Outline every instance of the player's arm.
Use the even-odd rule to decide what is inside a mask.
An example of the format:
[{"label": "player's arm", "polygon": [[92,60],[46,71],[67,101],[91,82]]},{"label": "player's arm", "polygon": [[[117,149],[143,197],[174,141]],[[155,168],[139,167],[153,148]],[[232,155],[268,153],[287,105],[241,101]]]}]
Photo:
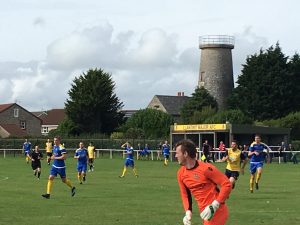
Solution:
[{"label": "player's arm", "polygon": [[86,154],[86,160],[87,158],[86,162],[88,163],[89,159],[89,155],[87,150],[85,150]]},{"label": "player's arm", "polygon": [[267,162],[270,163],[270,153],[271,149],[270,148],[267,144],[263,143],[261,143],[265,146],[265,150],[267,150],[263,152],[266,152],[267,156]]},{"label": "player's arm", "polygon": [[40,151],[40,159],[43,160],[43,155]]},{"label": "player's arm", "polygon": [[179,170],[177,174],[177,178],[180,190],[180,193],[184,209],[185,213],[183,220],[184,225],[189,225],[191,224],[192,214],[192,198],[190,190],[186,186],[182,181],[181,176],[181,171]]},{"label": "player's arm", "polygon": [[208,167],[207,168],[204,172],[204,175],[210,180],[212,181],[220,187],[220,191],[217,199],[216,200],[220,203],[224,203],[227,198],[228,198],[231,191],[232,186],[228,178],[214,166],[210,164],[206,166]]},{"label": "player's arm", "polygon": [[207,167],[204,172],[205,177],[220,187],[220,191],[218,196],[210,205],[206,206],[204,210],[200,213],[200,217],[204,220],[208,220],[208,221],[212,219],[215,213],[222,203],[224,203],[227,198],[228,198],[232,188],[232,186],[228,178],[215,167],[212,165],[207,165]]},{"label": "player's arm", "polygon": [[79,159],[79,155],[77,150],[76,149],[74,157],[75,159]]},{"label": "player's arm", "polygon": [[125,143],[121,145],[121,148],[126,148],[126,147],[128,143],[129,142],[125,142]]},{"label": "player's arm", "polygon": [[228,148],[227,150],[226,148],[225,155],[221,160],[221,162],[225,162],[225,161],[229,160],[228,152]]},{"label": "player's arm", "polygon": [[248,157],[250,157],[255,154],[255,152],[253,148],[253,144],[251,144],[250,148],[249,146]]},{"label": "player's arm", "polygon": [[27,153],[27,158],[28,156],[29,160],[34,161],[33,157],[32,159],[32,154]]},{"label": "player's arm", "polygon": [[241,158],[242,165],[240,171],[243,176],[244,174],[244,169],[247,163],[248,159],[249,158],[245,157],[245,156],[241,151],[240,160]]},{"label": "player's arm", "polygon": [[67,157],[67,152],[66,151],[62,151],[61,154],[63,155],[59,156],[52,155],[51,159],[54,160],[65,160]]}]

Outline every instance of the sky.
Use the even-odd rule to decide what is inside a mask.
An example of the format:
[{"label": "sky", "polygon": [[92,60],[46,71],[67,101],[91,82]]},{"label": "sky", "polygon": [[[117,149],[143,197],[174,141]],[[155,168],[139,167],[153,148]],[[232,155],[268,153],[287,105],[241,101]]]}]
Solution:
[{"label": "sky", "polygon": [[191,95],[197,85],[200,63],[199,35],[231,35],[235,37],[235,47],[232,51],[234,78],[236,80],[247,57],[278,42],[287,56],[291,56],[300,50],[300,1],[292,0],[281,1],[275,0],[254,1],[224,0],[207,1],[203,0],[153,0],[149,1],[133,0],[42,0],[10,0],[0,2],[0,104],[15,102],[30,111],[37,111],[55,108],[63,108],[74,78],[81,75],[91,68],[101,68],[112,75],[116,88],[116,94],[124,105],[123,109],[137,109],[146,108],[154,95],[177,95],[177,92],[183,92],[187,95]]}]

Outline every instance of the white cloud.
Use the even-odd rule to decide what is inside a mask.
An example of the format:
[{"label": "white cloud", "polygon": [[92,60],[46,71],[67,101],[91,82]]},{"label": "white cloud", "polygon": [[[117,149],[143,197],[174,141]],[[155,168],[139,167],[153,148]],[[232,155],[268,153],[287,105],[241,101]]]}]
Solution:
[{"label": "white cloud", "polygon": [[[155,94],[174,95],[179,91],[183,92],[187,95],[191,94],[197,86],[200,56],[200,51],[196,45],[182,50],[178,49],[178,34],[169,33],[159,28],[152,28],[140,34],[129,31],[115,33],[112,25],[107,23],[100,26],[95,26],[75,31],[50,43],[47,50],[47,56],[44,61],[23,63],[0,63],[0,67],[7,74],[0,82],[1,86],[10,87],[0,91],[2,102],[20,101],[21,105],[32,110],[36,110],[63,107],[73,79],[91,68],[102,68],[107,72],[111,73],[116,84],[116,91],[118,96],[125,104],[125,108],[136,109],[146,107],[149,102]],[[267,39],[255,35],[250,28],[246,28],[241,34],[236,34],[236,45],[233,53],[235,75],[238,73],[247,56],[267,44]]]},{"label": "white cloud", "polygon": [[38,26],[43,27],[46,23],[44,18],[42,17],[36,17],[33,21],[33,25],[36,26]]}]

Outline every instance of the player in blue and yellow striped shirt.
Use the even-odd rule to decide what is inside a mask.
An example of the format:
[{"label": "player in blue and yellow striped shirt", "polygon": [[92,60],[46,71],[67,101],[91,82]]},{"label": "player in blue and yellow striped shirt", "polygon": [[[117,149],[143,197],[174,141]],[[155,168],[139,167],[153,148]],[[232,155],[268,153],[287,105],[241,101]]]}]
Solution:
[{"label": "player in blue and yellow striped shirt", "polygon": [[44,194],[41,196],[49,200],[50,196],[54,179],[59,174],[63,183],[64,183],[71,188],[71,196],[75,196],[75,187],[71,184],[70,180],[67,179],[66,174],[65,168],[66,168],[65,164],[66,154],[67,154],[66,150],[62,144],[61,143],[61,138],[57,135],[54,139],[53,154],[50,159],[54,161],[53,162],[48,180],[47,186],[47,190],[46,194]]},{"label": "player in blue and yellow striped shirt", "polygon": [[257,191],[259,188],[258,183],[261,177],[262,174],[263,162],[264,164],[266,153],[269,161],[269,147],[265,144],[261,142],[261,138],[260,135],[255,135],[255,141],[250,145],[249,149],[248,156],[250,159],[250,174],[251,172],[250,179],[250,192],[253,193],[254,183],[255,180],[255,185]]},{"label": "player in blue and yellow striped shirt", "polygon": [[87,165],[89,157],[88,156],[88,152],[84,146],[83,142],[80,142],[79,144],[79,148],[76,150],[74,158],[78,160],[77,165],[78,176],[78,180],[82,185],[82,181],[86,182],[86,177]]},{"label": "player in blue and yellow striped shirt", "polygon": [[122,178],[125,177],[125,172],[126,174],[127,168],[128,166],[132,167],[134,175],[137,177],[138,177],[137,171],[134,164],[134,152],[133,148],[129,142],[126,142],[120,147],[125,149],[125,151],[126,152],[122,153],[126,155],[125,163],[122,174],[122,175],[118,177]]}]

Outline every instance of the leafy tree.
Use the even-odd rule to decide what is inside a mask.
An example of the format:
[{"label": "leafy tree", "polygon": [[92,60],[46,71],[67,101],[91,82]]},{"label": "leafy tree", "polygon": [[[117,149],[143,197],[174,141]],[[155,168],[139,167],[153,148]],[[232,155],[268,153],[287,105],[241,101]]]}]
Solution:
[{"label": "leafy tree", "polygon": [[158,110],[154,109],[142,109],[137,112],[130,117],[123,126],[122,129],[124,133],[126,133],[127,138],[128,137],[135,138],[140,138],[142,135],[146,138],[158,138],[167,137],[169,134],[170,126],[173,122],[173,118],[168,114]]},{"label": "leafy tree", "polygon": [[292,112],[286,116],[278,119],[274,119],[262,121],[263,124],[266,125],[276,127],[280,127],[291,128],[291,139],[294,140],[300,140],[300,112]]},{"label": "leafy tree", "polygon": [[234,89],[229,101],[230,108],[243,110],[241,111],[257,120],[263,120],[282,117],[299,108],[297,102],[300,98],[299,86],[300,84],[300,63],[299,56],[296,54],[289,62],[287,58],[282,52],[278,42],[275,47],[272,46],[268,49],[264,51],[260,50],[259,54],[255,54],[247,58],[246,63],[243,67],[242,72],[237,81],[238,86]]},{"label": "leafy tree", "polygon": [[192,123],[195,118],[193,118],[195,113],[197,114],[197,113],[201,112],[204,107],[210,107],[213,109],[217,109],[218,107],[217,102],[214,98],[214,97],[210,95],[208,91],[203,87],[197,87],[192,95],[192,96],[183,106],[181,110],[181,118],[184,123]]},{"label": "leafy tree", "polygon": [[290,98],[289,98],[291,103],[294,107],[294,111],[299,111],[300,109],[300,104],[299,106],[300,98],[300,57],[298,53],[295,53],[291,58],[288,64],[288,68],[290,72],[288,79],[290,79],[290,82],[293,84],[290,90],[286,90],[292,92]]},{"label": "leafy tree", "polygon": [[224,110],[226,111],[221,111],[216,113],[209,117],[203,122],[206,123],[225,123],[227,122],[237,124],[253,124],[253,120],[248,116],[244,114],[241,110]]},{"label": "leafy tree", "polygon": [[215,115],[217,111],[216,109],[211,107],[212,106],[204,106],[201,111],[194,111],[193,115],[189,118],[189,122],[192,124],[199,124],[204,123],[206,119],[211,117],[211,116]]},{"label": "leafy tree", "polygon": [[68,117],[76,126],[79,132],[88,133],[110,133],[121,124],[123,116],[120,110],[122,108],[123,104],[118,98],[114,92],[115,88],[115,84],[110,74],[105,72],[101,69],[91,69],[74,79],[72,86],[68,93],[70,98],[65,102],[66,113]]}]

